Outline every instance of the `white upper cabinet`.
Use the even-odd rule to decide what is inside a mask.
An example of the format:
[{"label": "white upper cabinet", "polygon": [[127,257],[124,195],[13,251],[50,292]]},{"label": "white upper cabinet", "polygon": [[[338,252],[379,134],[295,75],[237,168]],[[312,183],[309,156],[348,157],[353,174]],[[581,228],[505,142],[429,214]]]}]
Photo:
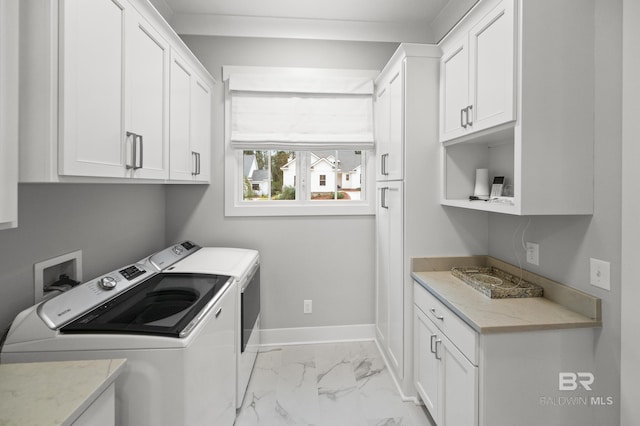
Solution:
[{"label": "white upper cabinet", "polygon": [[515,44],[516,26],[514,10],[514,0],[503,0],[469,29],[463,29],[461,34],[442,42],[443,56],[441,63],[441,101],[440,138],[442,142],[469,135],[507,123],[513,122],[516,118],[515,99],[515,77],[516,67]]},{"label": "white upper cabinet", "polygon": [[201,182],[209,182],[211,173],[210,157],[211,149],[211,134],[212,128],[211,124],[212,102],[211,92],[212,88],[208,86],[204,80],[196,76],[192,81],[191,124],[191,151],[194,164],[194,180]]},{"label": "white upper cabinet", "polygon": [[17,227],[18,214],[17,210],[18,204],[17,184],[18,176],[18,84],[19,80],[18,49],[19,30],[18,26],[19,0],[0,0],[0,230]]},{"label": "white upper cabinet", "polygon": [[404,175],[404,151],[403,116],[404,112],[403,101],[404,82],[403,67],[403,62],[399,61],[377,80],[376,111],[375,121],[377,137],[376,155],[377,159],[377,180],[402,180]]},{"label": "white upper cabinet", "polygon": [[[191,71],[196,69],[204,87],[211,88],[215,82],[193,55],[147,0],[61,0],[46,2],[34,0],[23,0],[21,17],[21,64],[30,70],[21,86],[20,159],[20,179],[24,182],[123,182],[134,180],[163,183],[169,180],[171,158],[170,112],[184,113],[181,107],[171,107],[170,82],[172,53],[179,53]],[[202,145],[197,152],[209,150],[211,121],[209,89],[208,113],[197,115],[184,125],[194,127]],[[203,162],[198,158],[199,171]],[[201,128],[210,130],[205,135]],[[206,123],[192,121],[203,119]]]},{"label": "white upper cabinet", "polygon": [[192,72],[185,62],[178,56],[174,54],[171,61],[170,96],[171,96],[170,125],[171,154],[170,169],[170,178],[174,180],[191,180],[194,167],[191,156],[190,149],[190,115],[191,93],[191,84]]},{"label": "white upper cabinet", "polygon": [[444,53],[441,62],[441,94],[440,140],[443,141],[465,134],[466,127],[465,123],[467,110],[469,103],[469,68],[468,39],[466,35],[450,46],[448,51]]},{"label": "white upper cabinet", "polygon": [[61,144],[60,175],[125,177],[127,173],[124,163],[125,159],[124,122],[123,118],[124,96],[125,9],[129,4],[110,0],[91,1],[81,0],[63,0],[60,6],[60,138]]},{"label": "white upper cabinet", "polygon": [[126,168],[132,171],[135,177],[154,179],[168,179],[169,131],[169,71],[170,47],[161,35],[136,11],[130,15],[128,20],[127,59],[127,99],[126,142],[125,151],[127,155]]},{"label": "white upper cabinet", "polygon": [[[441,204],[484,211],[518,215],[572,215],[593,213],[593,196],[594,122],[584,117],[593,117],[595,109],[594,92],[595,77],[593,40],[595,32],[593,4],[578,0],[551,2],[528,0],[483,0],[477,4],[441,43],[442,50],[440,84],[440,136],[442,155]],[[474,193],[476,168],[489,170],[488,187],[497,178],[504,180],[502,193],[487,201],[469,200]]]},{"label": "white upper cabinet", "polygon": [[208,182],[210,174],[211,107],[211,88],[203,79],[199,77],[186,61],[175,53],[171,60],[171,80],[170,84],[171,100],[170,129],[171,151],[170,179],[176,181],[185,181]]}]

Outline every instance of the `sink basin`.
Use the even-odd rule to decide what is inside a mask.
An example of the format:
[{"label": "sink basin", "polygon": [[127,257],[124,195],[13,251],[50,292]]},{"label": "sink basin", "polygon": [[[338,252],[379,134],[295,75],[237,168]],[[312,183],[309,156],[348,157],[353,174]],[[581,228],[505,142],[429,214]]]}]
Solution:
[{"label": "sink basin", "polygon": [[454,267],[451,271],[452,275],[458,278],[476,290],[491,298],[512,298],[543,297],[543,288],[537,285],[524,280],[518,276],[514,276],[494,267],[472,267],[464,268]]}]

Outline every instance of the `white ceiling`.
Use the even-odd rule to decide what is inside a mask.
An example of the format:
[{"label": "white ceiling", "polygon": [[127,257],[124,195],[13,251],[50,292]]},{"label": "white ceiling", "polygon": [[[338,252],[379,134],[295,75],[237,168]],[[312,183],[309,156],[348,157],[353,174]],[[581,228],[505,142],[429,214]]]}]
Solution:
[{"label": "white ceiling", "polygon": [[430,43],[437,42],[477,0],[150,0],[179,34],[192,34],[323,39]]}]

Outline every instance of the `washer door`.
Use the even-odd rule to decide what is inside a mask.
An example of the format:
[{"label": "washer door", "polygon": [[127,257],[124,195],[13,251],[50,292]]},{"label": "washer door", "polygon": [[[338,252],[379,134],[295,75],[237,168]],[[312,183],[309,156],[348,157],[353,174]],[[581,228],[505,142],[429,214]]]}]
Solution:
[{"label": "washer door", "polygon": [[178,273],[161,273],[152,277],[106,303],[96,308],[60,329],[61,333],[111,333],[146,334],[179,337],[180,333],[222,289],[230,277],[222,275]]}]

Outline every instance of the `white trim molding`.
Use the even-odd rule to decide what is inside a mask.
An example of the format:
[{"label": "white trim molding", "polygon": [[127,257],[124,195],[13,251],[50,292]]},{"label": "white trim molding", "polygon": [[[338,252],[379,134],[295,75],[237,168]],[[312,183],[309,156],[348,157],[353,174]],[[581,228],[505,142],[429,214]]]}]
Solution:
[{"label": "white trim molding", "polygon": [[335,342],[348,341],[371,341],[375,340],[375,328],[374,324],[362,324],[358,325],[331,326],[311,327],[288,328],[270,329],[260,329],[261,346],[275,346],[305,344],[311,344]]},{"label": "white trim molding", "polygon": [[299,39],[356,41],[381,42],[405,42],[426,43],[433,42],[430,30],[420,23],[374,22],[343,20],[284,18],[204,14],[174,14],[170,23],[177,33],[183,35],[196,35],[246,37],[257,37]]}]

